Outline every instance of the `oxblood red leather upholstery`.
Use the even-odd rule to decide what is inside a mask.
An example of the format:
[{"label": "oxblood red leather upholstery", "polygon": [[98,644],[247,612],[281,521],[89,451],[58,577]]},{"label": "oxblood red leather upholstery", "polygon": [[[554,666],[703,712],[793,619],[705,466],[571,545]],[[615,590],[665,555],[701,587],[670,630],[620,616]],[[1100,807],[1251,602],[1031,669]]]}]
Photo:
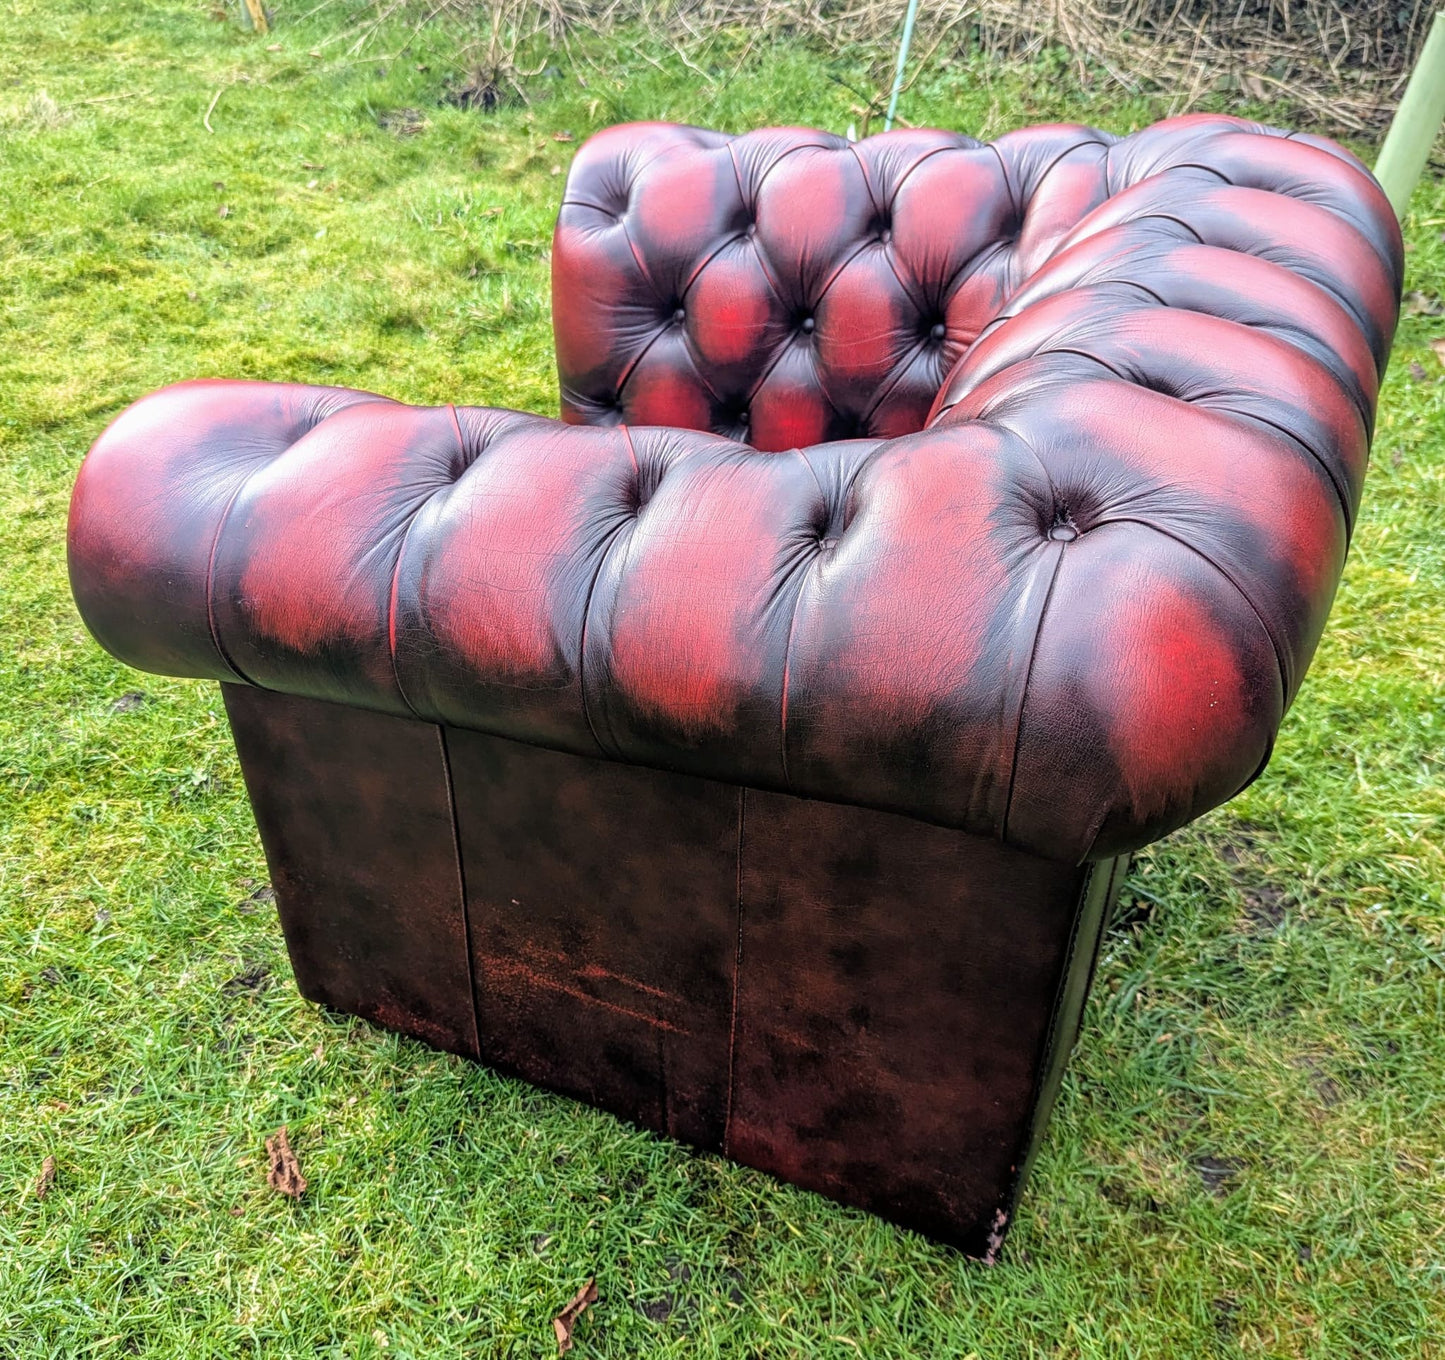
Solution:
[{"label": "oxblood red leather upholstery", "polygon": [[653,124],[609,129],[582,148],[571,171],[554,247],[554,306],[564,417],[592,429],[495,409],[411,408],[363,393],[279,384],[192,382],[150,396],[119,416],[89,454],[74,495],[70,535],[72,585],[86,622],[105,647],[142,669],[229,680],[467,727],[551,747],[906,813],[1067,860],[1114,855],[1146,843],[1234,794],[1259,771],[1315,647],[1342,567],[1398,304],[1403,247],[1390,206],[1364,167],[1337,146],[1227,118],[1191,116],[1121,139],[1077,126],[1029,129],[986,147],[953,133],[901,132],[851,144],[825,133],[777,129],[739,137]]}]

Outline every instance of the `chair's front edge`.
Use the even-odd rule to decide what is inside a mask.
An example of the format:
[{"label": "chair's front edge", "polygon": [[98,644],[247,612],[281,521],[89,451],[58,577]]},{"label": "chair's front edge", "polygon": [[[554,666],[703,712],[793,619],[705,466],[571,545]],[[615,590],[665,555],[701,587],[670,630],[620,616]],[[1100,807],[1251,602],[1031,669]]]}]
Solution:
[{"label": "chair's front edge", "polygon": [[299,990],[306,998],[472,1058],[480,1056],[468,958],[466,925],[442,730],[431,725],[225,683],[222,692],[276,896],[278,910]]},{"label": "chair's front edge", "polygon": [[308,998],[470,1057],[988,1257],[998,1249],[1077,1029],[1099,940],[1124,865],[1070,866],[909,818],[572,755],[348,707],[224,685],[226,701],[300,989]]},{"label": "chair's front edge", "polygon": [[1085,1007],[1106,935],[1132,858],[1126,855],[1091,864],[1079,900],[1044,1054],[1039,1065],[1037,1090],[1033,1103],[1032,1114],[1011,1190],[993,1225],[984,1259],[992,1261],[1012,1220],[1021,1191],[1027,1181],[1061,1085],[1068,1060],[1080,1032]]}]

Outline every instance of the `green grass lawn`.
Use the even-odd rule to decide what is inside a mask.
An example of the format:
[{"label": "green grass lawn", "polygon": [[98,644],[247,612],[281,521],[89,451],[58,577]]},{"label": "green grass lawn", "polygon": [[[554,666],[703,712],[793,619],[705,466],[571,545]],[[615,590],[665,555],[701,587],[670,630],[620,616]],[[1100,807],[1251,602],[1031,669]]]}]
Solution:
[{"label": "green grass lawn", "polygon": [[[712,1357],[1427,1357],[1445,1355],[1445,448],[1445,369],[1428,344],[1445,330],[1445,185],[1423,185],[1408,224],[1411,303],[1385,390],[1365,508],[1330,628],[1268,772],[1245,796],[1137,860],[1049,1136],[1000,1267],[986,1271],[925,1240],[311,1005],[296,997],[216,687],[131,673],[89,641],[70,603],[62,551],[67,498],[79,460],[111,414],[152,387],[193,375],[251,376],[365,386],[407,399],[555,409],[546,254],[568,155],[591,130],[624,118],[659,117],[735,128],[794,121],[843,130],[870,81],[869,58],[724,35],[693,69],[645,42],[575,44],[527,86],[533,102],[486,114],[444,103],[458,40],[441,28],[384,27],[357,53],[337,3],[255,38],[199,0],[9,0],[0,7],[0,1356],[544,1356],[556,1353],[549,1320],[591,1274],[602,1296],[577,1329],[579,1357]],[[1016,124],[1064,117],[1125,131],[1169,110],[1081,89],[1055,64],[1006,75],[964,62],[932,71],[904,101],[909,120],[991,134]],[[266,1188],[262,1139],[285,1122],[312,1188],[298,1204]],[[47,1156],[57,1171],[44,1197],[34,1187]]]}]

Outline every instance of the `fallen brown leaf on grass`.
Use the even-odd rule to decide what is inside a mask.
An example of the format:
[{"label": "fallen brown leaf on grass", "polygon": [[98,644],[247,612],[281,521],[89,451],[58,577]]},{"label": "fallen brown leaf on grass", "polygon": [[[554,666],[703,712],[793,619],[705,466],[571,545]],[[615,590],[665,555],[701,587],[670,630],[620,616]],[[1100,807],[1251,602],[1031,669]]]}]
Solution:
[{"label": "fallen brown leaf on grass", "polygon": [[35,1185],[36,1198],[43,1199],[51,1188],[55,1180],[57,1172],[56,1158],[52,1155],[44,1158],[39,1176]]},{"label": "fallen brown leaf on grass", "polygon": [[559,1315],[553,1319],[553,1326],[558,1345],[558,1354],[562,1355],[572,1349],[573,1343],[572,1336],[574,1328],[582,1312],[590,1305],[595,1303],[599,1297],[595,1278],[591,1278],[577,1293]]},{"label": "fallen brown leaf on grass", "polygon": [[1445,337],[1439,337],[1430,341],[1430,347],[1440,361],[1445,365]]},{"label": "fallen brown leaf on grass", "polygon": [[301,1172],[298,1161],[289,1143],[286,1126],[282,1126],[273,1136],[264,1140],[269,1163],[267,1178],[268,1184],[280,1193],[296,1199],[301,1198],[307,1187],[307,1183]]}]

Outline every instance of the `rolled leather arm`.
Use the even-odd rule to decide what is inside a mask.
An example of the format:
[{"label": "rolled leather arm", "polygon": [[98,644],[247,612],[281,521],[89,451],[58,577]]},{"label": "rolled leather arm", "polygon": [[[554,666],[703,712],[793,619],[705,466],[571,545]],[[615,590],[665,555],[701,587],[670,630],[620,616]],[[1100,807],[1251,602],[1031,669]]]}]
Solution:
[{"label": "rolled leather arm", "polygon": [[1342,567],[1399,294],[1399,230],[1375,184],[1337,148],[1240,132],[1233,121],[1177,120],[1170,133],[1100,147],[1111,193],[1010,300],[953,372],[923,433],[764,453],[719,436],[678,429],[576,426],[502,410],[406,407],[362,392],[216,381],[167,388],[122,413],[92,449],[75,491],[70,532],[71,583],[88,626],[115,655],[145,669],[235,681],[479,730],[535,744],[909,814],[1070,861],[1133,850],[1233,795],[1259,771],[1314,649]]}]

